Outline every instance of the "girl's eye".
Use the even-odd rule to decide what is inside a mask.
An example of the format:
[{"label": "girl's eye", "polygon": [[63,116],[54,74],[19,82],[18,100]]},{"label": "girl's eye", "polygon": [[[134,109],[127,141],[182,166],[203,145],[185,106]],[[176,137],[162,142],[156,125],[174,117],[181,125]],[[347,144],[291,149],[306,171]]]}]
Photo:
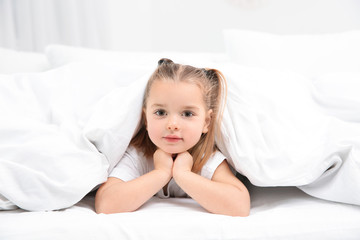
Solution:
[{"label": "girl's eye", "polygon": [[164,110],[160,109],[161,110],[156,110],[155,113],[155,115],[160,116],[165,116],[166,114],[166,112]]},{"label": "girl's eye", "polygon": [[185,117],[190,117],[194,116],[194,113],[190,111],[185,111],[185,113],[184,111],[182,115]]}]

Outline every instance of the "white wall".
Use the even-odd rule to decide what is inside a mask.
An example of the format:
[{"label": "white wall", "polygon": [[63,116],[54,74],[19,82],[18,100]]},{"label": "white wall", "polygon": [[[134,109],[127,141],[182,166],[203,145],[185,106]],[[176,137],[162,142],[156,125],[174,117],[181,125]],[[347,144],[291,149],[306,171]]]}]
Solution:
[{"label": "white wall", "polygon": [[0,0],[0,47],[6,47],[24,50],[42,51],[47,44],[54,43],[78,46],[127,51],[208,51],[219,52],[224,50],[222,35],[222,30],[226,28],[237,28],[264,31],[283,34],[324,33],[360,29],[360,0],[132,0],[128,1],[122,0]]},{"label": "white wall", "polygon": [[163,50],[190,51],[223,51],[222,28],[236,28],[249,29],[284,34],[321,33],[344,31],[354,29],[360,29],[360,1],[356,0],[173,0],[147,0],[119,1],[113,0],[109,4],[112,20],[110,28],[112,35],[109,48],[123,50],[152,50],[156,51]]}]

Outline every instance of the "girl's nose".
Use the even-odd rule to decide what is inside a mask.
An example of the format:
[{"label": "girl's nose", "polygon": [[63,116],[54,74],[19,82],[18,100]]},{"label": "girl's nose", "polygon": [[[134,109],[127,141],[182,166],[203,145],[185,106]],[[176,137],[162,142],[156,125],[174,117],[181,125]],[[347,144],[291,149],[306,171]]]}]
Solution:
[{"label": "girl's nose", "polygon": [[176,117],[170,117],[167,125],[167,129],[170,130],[174,131],[175,130],[179,130],[179,125],[177,120]]}]

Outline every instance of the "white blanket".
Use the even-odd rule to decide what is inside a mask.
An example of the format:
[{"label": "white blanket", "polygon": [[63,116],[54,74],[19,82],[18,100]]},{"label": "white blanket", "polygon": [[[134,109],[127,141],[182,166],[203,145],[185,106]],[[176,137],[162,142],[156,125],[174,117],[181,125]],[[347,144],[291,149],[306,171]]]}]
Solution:
[{"label": "white blanket", "polygon": [[[106,180],[107,175],[120,159],[136,128],[140,117],[142,97],[146,81],[155,67],[131,66],[115,63],[75,63],[43,73],[23,74],[0,77],[0,111],[2,115],[0,122],[0,195],[21,208],[29,210],[45,210],[66,208],[76,203],[90,191]],[[305,78],[291,73],[260,70],[229,63],[218,65],[228,79],[229,90],[227,108],[224,114],[222,130],[222,139],[218,138],[218,144],[228,158],[230,164],[238,171],[248,177],[253,184],[261,186],[298,186],[307,193],[325,199],[360,205],[360,176],[359,172],[360,150],[360,126],[358,104],[348,104],[346,120],[339,111],[331,111],[332,106],[319,103],[327,100],[326,89],[312,83]],[[350,99],[339,98],[337,103],[360,102],[360,98],[354,94]],[[360,88],[360,80],[349,83],[349,89]],[[351,117],[351,107],[357,108]]]},{"label": "white blanket", "polygon": [[[3,76],[0,80],[0,111],[2,115],[0,122],[0,194],[19,207],[29,210],[45,210],[66,208],[77,202],[98,185],[105,181],[111,168],[116,164],[125,150],[136,126],[140,113],[141,100],[145,83],[140,76],[151,72],[145,68],[128,66],[123,68],[117,64],[107,64],[103,65],[98,64],[73,64],[43,73],[31,74],[19,74],[11,76]],[[0,200],[0,208],[8,208],[8,203]],[[140,84],[136,83],[128,87],[131,82],[140,79]],[[133,108],[132,112],[127,110]]]},{"label": "white blanket", "polygon": [[[221,68],[228,78],[229,84],[228,102],[222,130],[223,142],[219,142],[222,150],[226,155],[236,170],[248,177],[253,184],[260,186],[298,186],[304,191],[314,196],[330,200],[355,204],[360,204],[360,123],[359,119],[360,97],[354,89],[360,89],[360,75],[355,72],[352,76],[358,76],[350,81],[346,81],[342,78],[335,79],[321,86],[319,82],[315,85],[305,77],[289,72],[271,71],[228,64]],[[331,104],[331,98],[336,98],[337,106],[347,106],[346,114],[335,110]],[[337,86],[346,83],[341,89]],[[336,89],[336,96],[332,93]]]}]

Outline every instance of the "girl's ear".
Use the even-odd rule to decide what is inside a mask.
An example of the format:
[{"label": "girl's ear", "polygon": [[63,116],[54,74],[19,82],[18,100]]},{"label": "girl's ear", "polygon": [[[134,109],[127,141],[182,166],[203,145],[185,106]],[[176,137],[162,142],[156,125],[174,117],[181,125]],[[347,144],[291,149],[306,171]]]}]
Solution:
[{"label": "girl's ear", "polygon": [[202,132],[205,133],[207,133],[209,129],[208,129],[212,120],[212,112],[213,112],[211,108],[206,114],[205,118],[205,122],[204,127]]}]

